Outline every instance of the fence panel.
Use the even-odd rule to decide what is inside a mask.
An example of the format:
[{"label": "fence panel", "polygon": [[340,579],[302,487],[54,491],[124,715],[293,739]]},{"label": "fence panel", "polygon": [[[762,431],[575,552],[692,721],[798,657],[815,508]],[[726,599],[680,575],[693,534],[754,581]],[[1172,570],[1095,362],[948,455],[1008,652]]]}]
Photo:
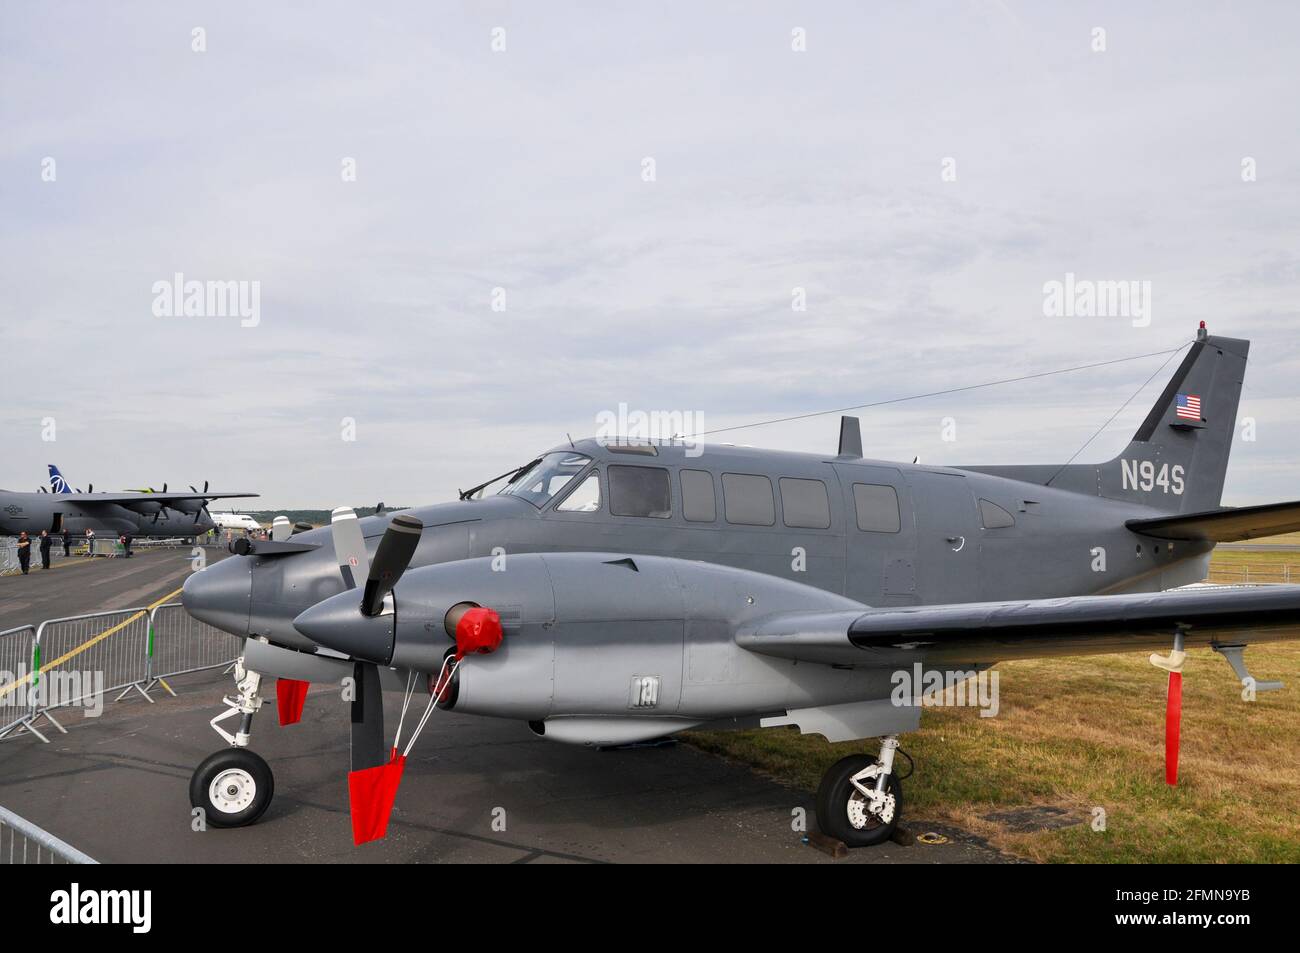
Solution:
[{"label": "fence panel", "polygon": [[1291,564],[1267,563],[1250,565],[1216,565],[1212,564],[1206,580],[1213,583],[1258,584],[1289,584],[1300,580],[1300,567]]},{"label": "fence panel", "polygon": [[148,678],[147,659],[149,625],[147,608],[137,608],[51,620],[42,623],[37,632],[36,653],[40,668],[38,710],[44,712],[51,709],[79,703],[102,691],[126,690],[144,683]]},{"label": "fence panel", "polygon": [[27,720],[32,710],[29,691],[36,633],[35,626],[27,625],[0,632],[0,695],[0,737],[4,736],[17,726]]},{"label": "fence panel", "polygon": [[151,615],[152,631],[149,664],[150,683],[158,679],[229,666],[240,656],[243,646],[243,639],[195,619],[186,612],[181,603],[168,603],[154,608]]},{"label": "fence panel", "polygon": [[0,806],[0,864],[98,864],[93,858],[10,811]]}]

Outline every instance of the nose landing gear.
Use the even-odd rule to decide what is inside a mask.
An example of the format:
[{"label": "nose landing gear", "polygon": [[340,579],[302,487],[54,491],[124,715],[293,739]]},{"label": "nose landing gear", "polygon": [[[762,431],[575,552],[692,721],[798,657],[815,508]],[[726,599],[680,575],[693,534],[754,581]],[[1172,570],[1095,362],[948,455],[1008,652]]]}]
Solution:
[{"label": "nose landing gear", "polygon": [[[214,753],[200,763],[192,775],[189,788],[191,806],[203,809],[207,824],[216,827],[236,827],[249,825],[257,821],[269,806],[274,793],[273,773],[265,760],[247,748],[250,741],[253,715],[262,707],[263,700],[260,694],[261,673],[246,669],[242,656],[236,663],[234,675],[238,694],[222,699],[228,708],[210,721],[211,726],[230,746]],[[233,734],[220,727],[217,723],[237,714],[241,716],[239,729]]]},{"label": "nose landing gear", "polygon": [[874,759],[864,754],[850,755],[840,760],[827,771],[818,789],[815,803],[818,826],[824,834],[839,840],[849,847],[873,846],[890,840],[901,816],[902,800],[901,782],[893,772],[894,755],[898,747],[897,735],[892,735],[882,739],[879,758]]}]

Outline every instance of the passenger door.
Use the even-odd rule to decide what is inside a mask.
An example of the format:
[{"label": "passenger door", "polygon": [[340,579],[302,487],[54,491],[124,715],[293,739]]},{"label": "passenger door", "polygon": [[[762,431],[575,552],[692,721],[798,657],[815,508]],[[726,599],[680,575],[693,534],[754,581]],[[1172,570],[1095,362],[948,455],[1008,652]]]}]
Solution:
[{"label": "passenger door", "polygon": [[898,468],[836,463],[835,468],[842,487],[847,541],[846,595],[872,606],[912,605],[919,602],[915,568],[916,532],[910,489]]},{"label": "passenger door", "polygon": [[975,499],[964,475],[949,472],[914,470],[907,475],[912,487],[917,529],[918,588],[922,603],[931,604],[973,601],[979,599],[979,568],[981,540]]}]

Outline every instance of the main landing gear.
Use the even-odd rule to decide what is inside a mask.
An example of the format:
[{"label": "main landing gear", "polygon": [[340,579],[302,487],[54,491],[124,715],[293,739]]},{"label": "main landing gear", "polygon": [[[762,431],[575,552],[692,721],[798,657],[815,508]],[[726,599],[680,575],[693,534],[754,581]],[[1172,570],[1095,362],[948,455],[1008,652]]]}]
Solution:
[{"label": "main landing gear", "polygon": [[840,760],[827,771],[817,791],[815,807],[818,826],[824,834],[839,840],[849,847],[873,846],[889,840],[893,834],[901,814],[902,802],[901,782],[893,772],[894,757],[899,745],[897,735],[890,735],[882,739],[879,757],[875,759],[863,754],[850,755]]},{"label": "main landing gear", "polygon": [[[191,778],[189,789],[191,805],[204,811],[206,823],[214,827],[239,827],[255,823],[270,805],[274,792],[274,781],[271,769],[265,760],[248,748],[253,716],[264,704],[260,694],[261,674],[245,668],[242,657],[236,662],[235,676],[238,695],[223,698],[228,709],[212,719],[210,725],[231,746],[213,753],[196,768]],[[219,726],[218,722],[240,714],[240,726],[233,735]]]}]

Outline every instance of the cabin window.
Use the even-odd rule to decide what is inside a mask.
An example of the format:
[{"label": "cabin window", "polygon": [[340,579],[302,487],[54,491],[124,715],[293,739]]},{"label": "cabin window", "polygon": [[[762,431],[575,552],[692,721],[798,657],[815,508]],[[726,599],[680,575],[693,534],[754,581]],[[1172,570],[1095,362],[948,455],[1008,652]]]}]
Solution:
[{"label": "cabin window", "polygon": [[772,485],[768,477],[759,474],[722,474],[725,517],[728,523],[743,525],[758,525],[773,526],[775,521],[775,506]]},{"label": "cabin window", "polygon": [[892,485],[853,484],[853,492],[857,523],[859,530],[870,532],[899,533],[901,528],[901,521],[897,493]]},{"label": "cabin window", "polygon": [[688,469],[682,469],[680,475],[682,498],[682,512],[685,520],[695,522],[713,522],[716,518],[716,505],[714,484],[712,474],[707,471]]},{"label": "cabin window", "polygon": [[982,525],[986,529],[1006,528],[1015,526],[1015,520],[1011,513],[997,504],[984,499],[979,499],[979,507]]},{"label": "cabin window", "polygon": [[787,527],[827,529],[830,525],[830,514],[828,494],[824,482],[812,479],[779,478],[782,506],[783,522]]},{"label": "cabin window", "polygon": [[593,471],[564,499],[556,507],[557,512],[597,512],[600,507],[600,488],[598,472]]},{"label": "cabin window", "polygon": [[610,465],[608,471],[610,513],[620,516],[667,518],[671,516],[671,497],[669,472],[664,468],[620,465]]}]

